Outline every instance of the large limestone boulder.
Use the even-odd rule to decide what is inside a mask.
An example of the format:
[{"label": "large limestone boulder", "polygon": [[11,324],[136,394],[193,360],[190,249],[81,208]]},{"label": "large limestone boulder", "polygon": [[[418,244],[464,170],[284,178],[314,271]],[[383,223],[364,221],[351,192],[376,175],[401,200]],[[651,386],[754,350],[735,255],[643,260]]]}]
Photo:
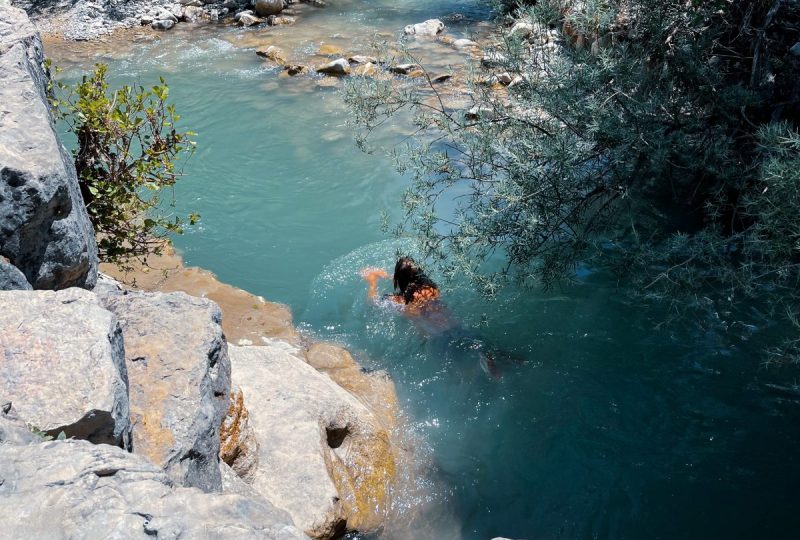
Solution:
[{"label": "large limestone boulder", "polygon": [[219,429],[228,407],[230,387],[230,368],[225,341],[220,324],[220,310],[213,302],[181,293],[150,293],[116,290],[105,286],[98,292],[106,308],[119,317],[125,342],[125,355],[129,373],[133,451],[144,456],[165,469],[178,485],[198,487],[205,491],[220,491],[221,487],[218,456],[220,447]]},{"label": "large limestone boulder", "polygon": [[143,457],[106,445],[92,445],[83,441],[46,441],[23,446],[6,444],[0,445],[0,536],[4,538],[90,539],[145,539],[156,538],[261,539],[292,540],[306,538],[292,523],[289,516],[263,500],[235,494],[208,494],[194,488],[172,488],[170,477]]},{"label": "large limestone boulder", "polygon": [[253,7],[256,14],[262,17],[267,17],[271,15],[278,15],[284,8],[283,0],[254,0]]},{"label": "large limestone boulder", "polygon": [[21,271],[34,289],[59,289],[75,286],[91,288],[96,280],[98,259],[94,233],[79,190],[73,160],[60,142],[54,129],[46,97],[46,76],[42,68],[43,54],[38,34],[24,12],[16,8],[0,6],[0,131],[0,254]]},{"label": "large limestone boulder", "polygon": [[130,428],[127,378],[122,335],[116,317],[99,305],[96,295],[81,289],[74,288],[61,291],[0,291],[0,397],[11,402],[22,420],[41,432],[55,437],[62,431],[68,436],[100,443],[126,445]]},{"label": "large limestone boulder", "polygon": [[229,347],[234,383],[242,388],[251,423],[259,440],[259,465],[250,485],[274,505],[289,512],[298,527],[314,538],[332,538],[351,528],[367,533],[380,527],[388,505],[389,490],[396,468],[388,433],[368,408],[329,378],[304,362],[296,348],[275,344],[267,347]]}]

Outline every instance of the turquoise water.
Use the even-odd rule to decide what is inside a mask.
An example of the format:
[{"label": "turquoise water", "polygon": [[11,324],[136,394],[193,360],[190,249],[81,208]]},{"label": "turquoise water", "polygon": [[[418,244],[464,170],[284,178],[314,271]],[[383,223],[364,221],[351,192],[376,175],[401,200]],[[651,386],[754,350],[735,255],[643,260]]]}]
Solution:
[{"label": "turquoise water", "polygon": [[[453,28],[456,36],[466,35],[488,14],[482,1],[334,2],[326,10],[306,9],[296,28],[247,31],[234,28],[179,28],[156,43],[135,44],[129,54],[108,55],[113,81],[149,83],[164,74],[187,127],[197,132],[198,149],[176,191],[180,211],[201,213],[202,222],[174,240],[189,264],[211,269],[224,281],[292,306],[297,324],[318,338],[341,342],[352,349],[364,367],[390,372],[409,418],[410,441],[423,464],[414,483],[398,494],[386,538],[672,538],[790,538],[800,527],[797,448],[800,441],[800,397],[771,389],[768,383],[793,384],[796,371],[763,369],[759,362],[763,329],[734,324],[725,331],[688,326],[655,331],[662,314],[629,301],[614,279],[588,272],[580,284],[560,291],[509,291],[490,304],[456,282],[445,294],[445,302],[463,326],[459,342],[427,335],[397,313],[365,302],[365,286],[356,273],[364,266],[392,267],[396,250],[414,251],[410,241],[388,239],[380,230],[382,211],[399,218],[398,199],[407,182],[381,154],[364,155],[355,148],[340,95],[310,79],[283,79],[249,50],[231,45],[244,35],[279,44],[297,55],[312,54],[322,42],[336,44],[351,52],[364,52],[375,31],[394,37],[405,24],[460,11],[468,16]],[[53,53],[68,79],[96,59],[59,57],[58,49]],[[441,67],[461,56],[422,45],[418,52]],[[468,346],[477,340],[497,358],[492,376],[481,366],[480,355]],[[408,128],[400,123],[386,137],[404,133]]]}]

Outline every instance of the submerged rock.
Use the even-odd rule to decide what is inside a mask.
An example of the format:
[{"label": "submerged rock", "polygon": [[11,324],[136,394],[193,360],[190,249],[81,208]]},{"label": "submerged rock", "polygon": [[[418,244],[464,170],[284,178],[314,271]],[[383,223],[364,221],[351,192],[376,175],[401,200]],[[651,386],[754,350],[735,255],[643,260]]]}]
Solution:
[{"label": "submerged rock", "polygon": [[352,73],[357,76],[368,77],[375,77],[379,74],[379,70],[376,64],[372,63],[366,63],[364,64],[357,64],[353,69]]},{"label": "submerged rock", "polygon": [[356,529],[363,533],[375,531],[381,524],[388,505],[389,492],[395,469],[395,462],[388,434],[379,421],[362,403],[327,377],[304,362],[289,345],[266,347],[230,347],[234,381],[243,390],[250,421],[259,440],[259,465],[250,485],[274,505],[289,512],[297,526],[314,538],[333,538],[348,529]]},{"label": "submerged rock", "polygon": [[407,35],[430,36],[436,36],[444,30],[445,26],[441,20],[437,19],[430,19],[423,22],[406,26],[403,32]]},{"label": "submerged rock", "polygon": [[3,360],[0,372],[0,397],[13,403],[19,417],[38,431],[54,437],[63,431],[66,436],[101,443],[127,446],[130,428],[127,373],[124,356],[122,335],[116,317],[99,305],[96,295],[81,289],[73,288],[62,291],[12,291],[0,293],[0,356]]},{"label": "submerged rock", "polygon": [[142,457],[108,445],[92,445],[83,441],[52,441],[22,446],[6,444],[0,446],[0,520],[3,524],[2,536],[9,538],[71,538],[94,539],[122,538],[129,539],[168,538],[261,539],[291,540],[306,538],[293,524],[289,516],[263,500],[235,494],[208,494],[193,488],[173,488],[170,478],[162,471]]},{"label": "submerged rock", "polygon": [[344,51],[341,47],[335,45],[329,44],[322,44],[318,50],[318,55],[329,56],[338,56],[342,55]]},{"label": "submerged rock", "polygon": [[0,142],[0,255],[21,272],[32,287],[38,289],[59,289],[75,286],[91,288],[96,281],[98,260],[94,232],[82,199],[72,158],[60,142],[54,129],[46,94],[47,77],[42,68],[43,60],[42,46],[37,32],[22,10],[4,6],[0,10]]},{"label": "submerged rock", "polygon": [[469,39],[465,39],[457,39],[452,42],[452,44],[455,48],[460,49],[470,48],[479,46],[476,42]]},{"label": "submerged rock", "polygon": [[130,407],[133,426],[132,443],[134,452],[143,455],[164,469],[178,485],[198,487],[205,491],[221,491],[219,464],[219,429],[228,407],[230,387],[230,365],[220,323],[220,310],[213,302],[179,293],[147,293],[104,288],[100,295],[104,305],[119,317],[125,342],[125,353],[130,384]]}]

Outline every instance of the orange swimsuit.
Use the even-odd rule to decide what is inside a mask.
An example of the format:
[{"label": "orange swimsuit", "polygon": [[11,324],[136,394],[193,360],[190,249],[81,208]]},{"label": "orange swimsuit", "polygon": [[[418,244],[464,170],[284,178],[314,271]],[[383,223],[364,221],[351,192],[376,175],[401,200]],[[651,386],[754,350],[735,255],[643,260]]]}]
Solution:
[{"label": "orange swimsuit", "polygon": [[428,303],[439,298],[440,294],[439,289],[430,286],[426,286],[414,292],[412,302],[405,304],[405,300],[402,295],[392,295],[391,298],[398,303],[406,305],[406,312],[412,315],[420,313],[425,308]]}]

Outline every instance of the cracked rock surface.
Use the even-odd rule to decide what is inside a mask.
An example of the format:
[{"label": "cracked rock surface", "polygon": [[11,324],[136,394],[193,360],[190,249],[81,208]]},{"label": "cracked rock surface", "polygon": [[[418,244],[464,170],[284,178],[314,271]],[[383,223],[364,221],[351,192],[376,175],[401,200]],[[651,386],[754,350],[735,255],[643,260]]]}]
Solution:
[{"label": "cracked rock surface", "polygon": [[4,538],[90,539],[188,538],[293,540],[307,538],[292,525],[291,518],[265,501],[236,494],[208,494],[194,488],[174,488],[166,473],[142,457],[108,445],[93,445],[84,441],[65,440],[21,445],[0,444],[0,521],[3,525],[0,535]]}]

